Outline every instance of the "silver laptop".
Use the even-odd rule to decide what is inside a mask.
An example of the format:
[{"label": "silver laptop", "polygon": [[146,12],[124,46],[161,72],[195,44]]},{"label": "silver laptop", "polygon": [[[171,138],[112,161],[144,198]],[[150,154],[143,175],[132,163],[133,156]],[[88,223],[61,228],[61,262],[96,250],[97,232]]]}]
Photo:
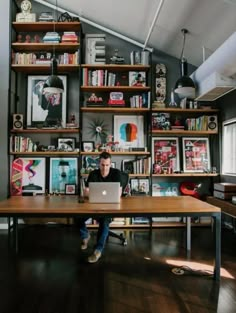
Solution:
[{"label": "silver laptop", "polygon": [[120,203],[120,183],[118,182],[90,182],[89,185],[89,202],[92,203]]}]

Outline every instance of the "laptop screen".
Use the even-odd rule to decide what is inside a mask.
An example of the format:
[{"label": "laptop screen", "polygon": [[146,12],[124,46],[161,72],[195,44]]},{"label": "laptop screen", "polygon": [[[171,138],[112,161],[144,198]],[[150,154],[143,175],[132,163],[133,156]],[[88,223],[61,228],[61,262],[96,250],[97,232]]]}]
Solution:
[{"label": "laptop screen", "polygon": [[89,185],[89,202],[92,203],[120,203],[120,183],[118,182],[90,182]]}]

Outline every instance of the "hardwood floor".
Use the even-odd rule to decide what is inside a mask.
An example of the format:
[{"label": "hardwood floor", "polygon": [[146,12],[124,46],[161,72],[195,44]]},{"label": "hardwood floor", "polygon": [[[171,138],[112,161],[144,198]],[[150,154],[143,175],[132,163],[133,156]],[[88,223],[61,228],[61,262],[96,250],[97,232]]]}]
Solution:
[{"label": "hardwood floor", "polygon": [[[183,247],[184,239],[184,228],[174,229],[170,228],[153,230],[152,235],[146,230],[126,231],[128,242],[126,247],[122,246],[116,238],[110,238],[103,255],[99,262],[95,264],[88,264],[85,259],[92,251],[92,247],[96,237],[96,231],[92,230],[92,238],[88,250],[84,252],[79,250],[79,235],[77,229],[63,226],[31,226],[22,228],[19,233],[20,249],[17,256],[9,249],[6,231],[0,231],[0,247],[1,251],[0,266],[0,313],[168,313],[206,313],[210,312],[227,313],[235,312],[236,296],[236,235],[226,229],[222,229],[222,277],[220,283],[215,282],[208,276],[202,276],[208,269],[212,270],[212,236],[210,228],[194,228],[192,235],[192,256],[187,256]],[[193,271],[185,271],[183,276],[173,274],[172,269],[182,265],[189,266]]]}]

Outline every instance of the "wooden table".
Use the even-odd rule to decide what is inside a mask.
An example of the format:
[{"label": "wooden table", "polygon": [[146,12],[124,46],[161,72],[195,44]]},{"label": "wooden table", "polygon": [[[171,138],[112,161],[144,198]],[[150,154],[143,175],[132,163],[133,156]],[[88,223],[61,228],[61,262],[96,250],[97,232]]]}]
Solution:
[{"label": "wooden table", "polygon": [[13,217],[13,228],[15,236],[16,249],[18,249],[18,218],[29,217],[91,217],[95,218],[104,216],[109,217],[140,217],[144,216],[151,217],[187,217],[187,247],[190,247],[191,229],[190,217],[210,216],[214,221],[213,225],[215,252],[214,279],[220,280],[221,252],[221,209],[208,203],[204,202],[192,197],[187,196],[171,197],[155,197],[143,196],[121,198],[121,204],[92,204],[87,202],[79,203],[77,196],[53,196],[49,197],[39,196],[32,197],[12,197],[0,202],[0,216],[5,217]]}]

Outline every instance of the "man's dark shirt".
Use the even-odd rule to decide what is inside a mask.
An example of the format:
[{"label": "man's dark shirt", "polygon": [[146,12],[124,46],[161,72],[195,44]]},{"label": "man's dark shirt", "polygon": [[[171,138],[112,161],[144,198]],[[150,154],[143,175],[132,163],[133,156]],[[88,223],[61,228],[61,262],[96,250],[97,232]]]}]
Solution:
[{"label": "man's dark shirt", "polygon": [[93,170],[89,175],[86,183],[86,187],[89,187],[89,182],[120,182],[121,184],[121,174],[120,170],[114,168],[110,168],[109,174],[105,177],[102,177],[101,174],[100,169]]}]

